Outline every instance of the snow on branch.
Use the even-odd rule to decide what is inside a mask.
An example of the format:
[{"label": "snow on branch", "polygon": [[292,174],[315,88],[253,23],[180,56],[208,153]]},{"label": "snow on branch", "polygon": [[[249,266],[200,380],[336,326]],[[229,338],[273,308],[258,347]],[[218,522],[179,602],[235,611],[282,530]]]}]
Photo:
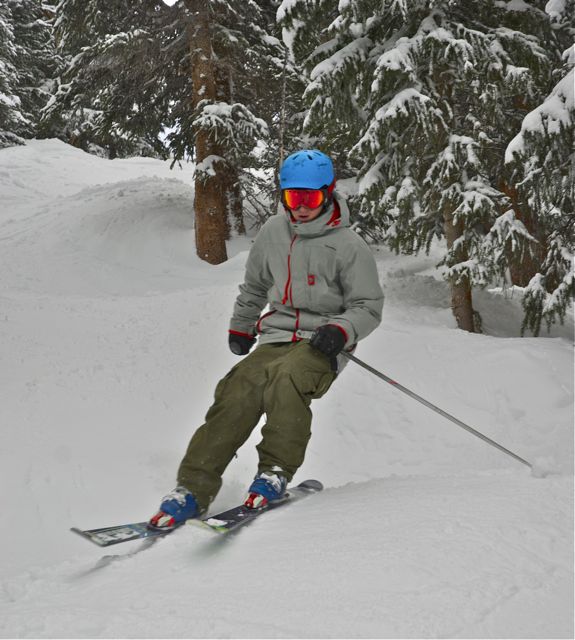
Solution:
[{"label": "snow on branch", "polygon": [[220,156],[211,154],[202,160],[203,161],[196,163],[195,170],[196,177],[203,181],[210,177],[215,177],[217,173],[217,165],[225,166],[225,159]]},{"label": "snow on branch", "polygon": [[520,131],[510,142],[505,153],[505,163],[512,163],[515,154],[522,155],[526,153],[525,148],[527,138],[535,136],[546,137],[556,135],[573,126],[575,106],[574,95],[575,69],[572,69],[554,88],[551,93],[541,105],[529,113],[524,119]]},{"label": "snow on branch", "polygon": [[409,38],[404,37],[398,39],[393,48],[383,53],[378,59],[376,63],[376,70],[383,69],[387,71],[401,70],[408,71],[412,70],[413,64],[413,56],[412,56],[414,45],[413,40]]},{"label": "snow on branch", "polygon": [[360,151],[365,145],[369,145],[375,151],[378,147],[382,128],[392,129],[398,118],[402,116],[406,119],[413,115],[418,120],[425,119],[426,105],[432,100],[414,88],[408,88],[399,92],[390,100],[378,109],[370,125],[365,133],[355,146],[353,151]]},{"label": "snow on branch", "polygon": [[324,76],[332,76],[338,73],[342,73],[350,64],[356,64],[364,61],[373,45],[371,39],[367,37],[363,37],[351,42],[331,56],[320,63],[313,69],[310,76],[311,82],[307,91],[313,91],[321,81]]},{"label": "snow on branch", "polygon": [[493,33],[499,41],[508,47],[516,47],[530,57],[533,57],[540,60],[543,64],[547,64],[548,60],[548,54],[541,46],[539,40],[536,36],[518,31],[505,27],[499,27],[493,30]]},{"label": "snow on branch", "polygon": [[477,286],[485,286],[489,281],[489,272],[479,260],[475,259],[468,259],[449,266],[448,263],[460,250],[456,243],[447,254],[442,263],[445,267],[443,272],[444,278],[456,284],[459,284],[466,280]]},{"label": "snow on branch", "polygon": [[244,145],[250,144],[255,147],[257,140],[267,136],[267,125],[264,120],[256,117],[245,105],[238,103],[230,104],[222,102],[211,102],[204,100],[198,104],[198,114],[194,121],[194,127],[208,129],[214,137],[217,142],[225,142],[229,148],[234,147],[240,148]]}]

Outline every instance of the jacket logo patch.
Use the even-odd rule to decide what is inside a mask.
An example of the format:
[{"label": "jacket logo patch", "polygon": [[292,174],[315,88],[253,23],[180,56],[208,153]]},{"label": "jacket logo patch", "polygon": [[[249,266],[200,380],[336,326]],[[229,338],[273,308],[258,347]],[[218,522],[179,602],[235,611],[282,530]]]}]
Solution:
[{"label": "jacket logo patch", "polygon": [[308,275],[308,285],[311,286],[315,285],[315,275],[309,274]]}]

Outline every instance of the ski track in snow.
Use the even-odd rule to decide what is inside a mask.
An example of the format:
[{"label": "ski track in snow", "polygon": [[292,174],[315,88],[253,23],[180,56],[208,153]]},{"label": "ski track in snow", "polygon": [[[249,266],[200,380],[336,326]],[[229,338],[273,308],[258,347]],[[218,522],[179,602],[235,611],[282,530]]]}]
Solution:
[{"label": "ski track in snow", "polygon": [[[314,431],[306,461],[294,481],[317,476],[327,487],[321,494],[267,515],[228,538],[189,525],[152,545],[135,542],[101,550],[67,531],[70,526],[94,527],[147,518],[174,481],[175,470],[192,431],[202,422],[218,379],[238,360],[227,349],[227,322],[249,247],[249,239],[235,238],[229,243],[230,261],[215,268],[204,264],[194,254],[191,170],[169,172],[168,164],[148,159],[104,161],[55,141],[34,141],[26,146],[0,150],[0,370],[3,478],[0,497],[6,516],[0,524],[3,558],[0,585],[0,637],[338,637],[573,638],[573,317],[542,338],[517,338],[521,320],[520,298],[483,290],[475,297],[487,334],[471,335],[456,331],[449,307],[449,291],[434,267],[438,257],[397,257],[382,249],[376,253],[386,296],[383,326],[359,345],[357,356],[527,459],[554,458],[555,473],[543,479],[532,478],[527,469],[350,363],[329,394],[314,404]],[[214,512],[240,501],[256,467],[257,429],[226,472]]]}]

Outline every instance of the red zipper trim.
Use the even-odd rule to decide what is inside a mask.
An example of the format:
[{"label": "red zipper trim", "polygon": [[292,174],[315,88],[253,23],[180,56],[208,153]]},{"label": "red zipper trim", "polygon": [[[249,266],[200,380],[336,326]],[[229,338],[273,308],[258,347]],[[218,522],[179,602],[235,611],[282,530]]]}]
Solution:
[{"label": "red zipper trim", "polygon": [[293,302],[291,288],[292,283],[291,280],[291,253],[293,245],[298,235],[294,235],[290,245],[288,257],[288,278],[285,285],[284,291],[284,295],[282,300],[282,304],[286,304],[289,299],[293,307]]},{"label": "red zipper trim", "polygon": [[272,315],[277,311],[273,310],[266,313],[259,318],[256,324],[256,331],[258,334],[261,333],[261,324],[264,319]]}]

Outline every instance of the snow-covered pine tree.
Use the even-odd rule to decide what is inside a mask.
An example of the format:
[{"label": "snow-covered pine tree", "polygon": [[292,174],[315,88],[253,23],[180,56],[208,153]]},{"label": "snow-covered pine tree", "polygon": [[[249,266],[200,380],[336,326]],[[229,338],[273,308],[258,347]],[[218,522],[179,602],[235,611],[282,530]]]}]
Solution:
[{"label": "snow-covered pine tree", "polygon": [[[545,5],[554,37],[547,42],[547,49],[553,60],[552,74],[548,79],[548,90],[556,83],[549,95],[544,94],[543,99],[528,105],[532,109],[521,124],[521,130],[513,139],[506,150],[503,177],[504,190],[510,197],[512,208],[497,220],[484,242],[486,251],[495,257],[503,271],[508,266],[511,283],[524,288],[523,305],[525,312],[522,333],[528,330],[538,336],[544,319],[549,329],[552,323],[563,320],[574,294],[573,267],[573,253],[575,246],[573,147],[574,140],[573,69],[575,61],[572,44],[575,30],[572,20],[575,10],[574,0],[552,0]],[[517,258],[512,261],[500,260],[502,248],[507,248]],[[521,234],[525,240],[521,243],[516,240]]]},{"label": "snow-covered pine tree", "polygon": [[14,33],[14,28],[11,9],[6,3],[0,3],[0,148],[24,143],[23,136],[31,125],[30,121],[24,116],[20,97],[16,94],[20,79],[15,63],[18,56]]},{"label": "snow-covered pine tree", "polygon": [[[243,197],[247,207],[245,213],[252,227],[260,227],[275,209],[279,201],[278,180],[279,169],[284,157],[293,149],[305,147],[310,144],[302,140],[302,126],[304,114],[302,97],[305,87],[300,66],[295,64],[288,45],[282,41],[282,32],[286,29],[275,19],[282,0],[256,0],[260,12],[247,11],[247,19],[231,21],[236,33],[241,30],[241,37],[235,40],[235,47],[231,48],[233,56],[227,56],[218,49],[218,59],[226,65],[230,58],[235,69],[234,78],[235,99],[249,106],[250,110],[266,123],[267,135],[259,139],[257,146],[248,158],[243,158],[242,167],[252,167],[247,174],[244,170],[242,177]],[[254,21],[255,15],[259,15],[258,21]],[[241,1],[238,6],[245,7]],[[226,2],[229,7],[234,3]]]},{"label": "snow-covered pine tree", "polygon": [[18,76],[16,91],[21,103],[22,111],[27,122],[23,135],[28,138],[37,136],[41,111],[51,97],[54,80],[58,73],[60,60],[55,50],[53,31],[54,6],[44,0],[6,0],[10,11],[14,34],[14,46],[15,50],[14,61]]},{"label": "snow-covered pine tree", "polygon": [[[252,109],[257,103],[253,98],[254,78],[265,74],[266,61],[260,52],[263,47],[273,45],[262,26],[262,13],[256,1],[233,2],[186,0],[188,33],[193,84],[193,114],[192,118],[193,146],[196,162],[196,238],[198,255],[207,262],[218,263],[226,260],[225,245],[230,216],[240,220],[241,189],[240,176],[247,177],[246,170],[254,167],[257,158],[251,153],[258,141],[268,138],[267,122],[255,115]],[[179,125],[173,136],[181,135],[186,131]]]},{"label": "snow-covered pine tree", "polygon": [[258,226],[268,217],[274,208],[271,203],[279,201],[276,187],[278,169],[287,150],[297,145],[296,139],[301,133],[301,118],[303,85],[300,72],[294,65],[287,48],[281,39],[281,29],[275,19],[279,0],[257,0],[259,14],[249,10],[243,19],[227,21],[234,31],[233,47],[226,47],[231,55],[226,55],[217,48],[218,59],[226,66],[231,65],[233,69],[233,88],[234,102],[241,102],[266,123],[268,132],[265,138],[260,139],[254,153],[244,156],[239,164],[243,169],[241,175],[243,198],[247,205],[246,214],[251,225]]},{"label": "snow-covered pine tree", "polygon": [[[336,167],[337,175],[341,177],[349,174],[349,151],[359,137],[363,121],[363,116],[354,95],[355,75],[363,70],[350,67],[337,80],[340,84],[336,95],[330,91],[329,95],[314,92],[313,82],[317,73],[322,71],[322,62],[338,48],[338,38],[333,36],[332,29],[337,28],[338,2],[334,0],[282,0],[277,12],[277,19],[282,31],[283,39],[289,50],[290,56],[288,60],[292,78],[292,99],[298,106],[289,119],[290,141],[289,149],[318,147],[330,154]],[[302,95],[294,95],[299,91]]]},{"label": "snow-covered pine tree", "polygon": [[[71,122],[76,139],[85,147],[91,142],[107,148],[111,155],[131,153],[135,144],[145,142],[157,152],[166,151],[162,138],[167,130],[167,145],[175,161],[190,157],[197,161],[197,196],[200,200],[207,184],[215,180],[211,209],[219,203],[208,219],[217,225],[201,237],[217,243],[218,249],[198,247],[199,254],[208,261],[218,262],[225,259],[224,243],[230,213],[240,218],[241,188],[247,191],[259,158],[252,153],[257,142],[268,136],[265,120],[253,114],[264,105],[255,84],[278,85],[277,61],[281,43],[268,35],[265,13],[256,2],[224,2],[217,0],[199,3],[181,0],[170,7],[159,1],[150,0],[136,5],[118,0],[111,4],[96,0],[85,3],[78,0],[61,0],[58,10],[57,32],[61,49],[69,55],[70,61],[55,99],[46,111],[48,117],[59,117],[69,133]],[[193,40],[200,35],[205,21],[208,37],[199,44]],[[269,12],[272,2],[260,2]],[[215,240],[219,232],[224,234],[224,239]]]},{"label": "snow-covered pine tree", "polygon": [[265,191],[269,195],[269,178],[261,178],[261,173],[269,167],[268,158],[274,147],[273,134],[278,112],[284,46],[274,34],[276,28],[273,1],[244,1],[214,2],[212,17],[212,40],[216,78],[216,94],[220,115],[227,118],[221,122],[217,137],[223,142],[225,164],[222,175],[227,184],[228,219],[235,225],[237,231],[244,232],[243,200],[248,199],[250,212],[257,214],[261,206],[258,202]]},{"label": "snow-covered pine tree", "polygon": [[563,64],[555,70],[559,80],[545,99],[524,118],[520,131],[508,145],[506,152],[508,183],[513,186],[516,209],[527,210],[532,221],[533,250],[539,257],[526,281],[517,283],[525,287],[523,302],[525,316],[522,329],[538,335],[544,320],[548,327],[559,319],[562,323],[575,295],[575,276],[573,272],[573,255],[575,251],[575,173],[574,169],[575,111],[574,89],[575,83],[575,50],[572,45],[575,28],[571,20],[575,12],[575,3],[571,0],[554,0],[546,5],[559,45],[567,48],[562,52]]},{"label": "snow-covered pine tree", "polygon": [[59,51],[66,61],[55,95],[44,111],[45,125],[53,130],[59,130],[59,137],[86,150],[98,151],[112,157],[134,154],[166,156],[166,150],[159,133],[163,128],[161,114],[171,99],[163,80],[173,72],[162,50],[162,40],[156,35],[164,26],[158,16],[169,9],[159,0],[149,0],[139,3],[130,3],[123,0],[60,0],[56,10],[55,32]]},{"label": "snow-covered pine tree", "polygon": [[[472,285],[484,286],[501,270],[502,262],[496,263],[484,244],[486,234],[500,216],[508,211],[510,203],[502,184],[505,146],[517,131],[525,112],[545,94],[553,65],[553,52],[545,46],[555,38],[543,1],[502,3],[491,0],[344,0],[326,6],[336,13],[322,35],[323,42],[308,58],[309,85],[306,94],[310,108],[305,128],[329,149],[333,139],[349,146],[360,177],[358,201],[362,216],[361,226],[376,237],[385,238],[394,249],[412,253],[429,247],[434,237],[445,238],[447,247],[441,264],[452,289],[452,307],[460,328],[476,330],[471,295]],[[519,221],[511,227],[506,241],[524,249],[532,240]],[[298,23],[308,25],[304,15],[314,3],[285,1],[296,8]],[[498,256],[509,267],[522,251],[499,251]]]}]

